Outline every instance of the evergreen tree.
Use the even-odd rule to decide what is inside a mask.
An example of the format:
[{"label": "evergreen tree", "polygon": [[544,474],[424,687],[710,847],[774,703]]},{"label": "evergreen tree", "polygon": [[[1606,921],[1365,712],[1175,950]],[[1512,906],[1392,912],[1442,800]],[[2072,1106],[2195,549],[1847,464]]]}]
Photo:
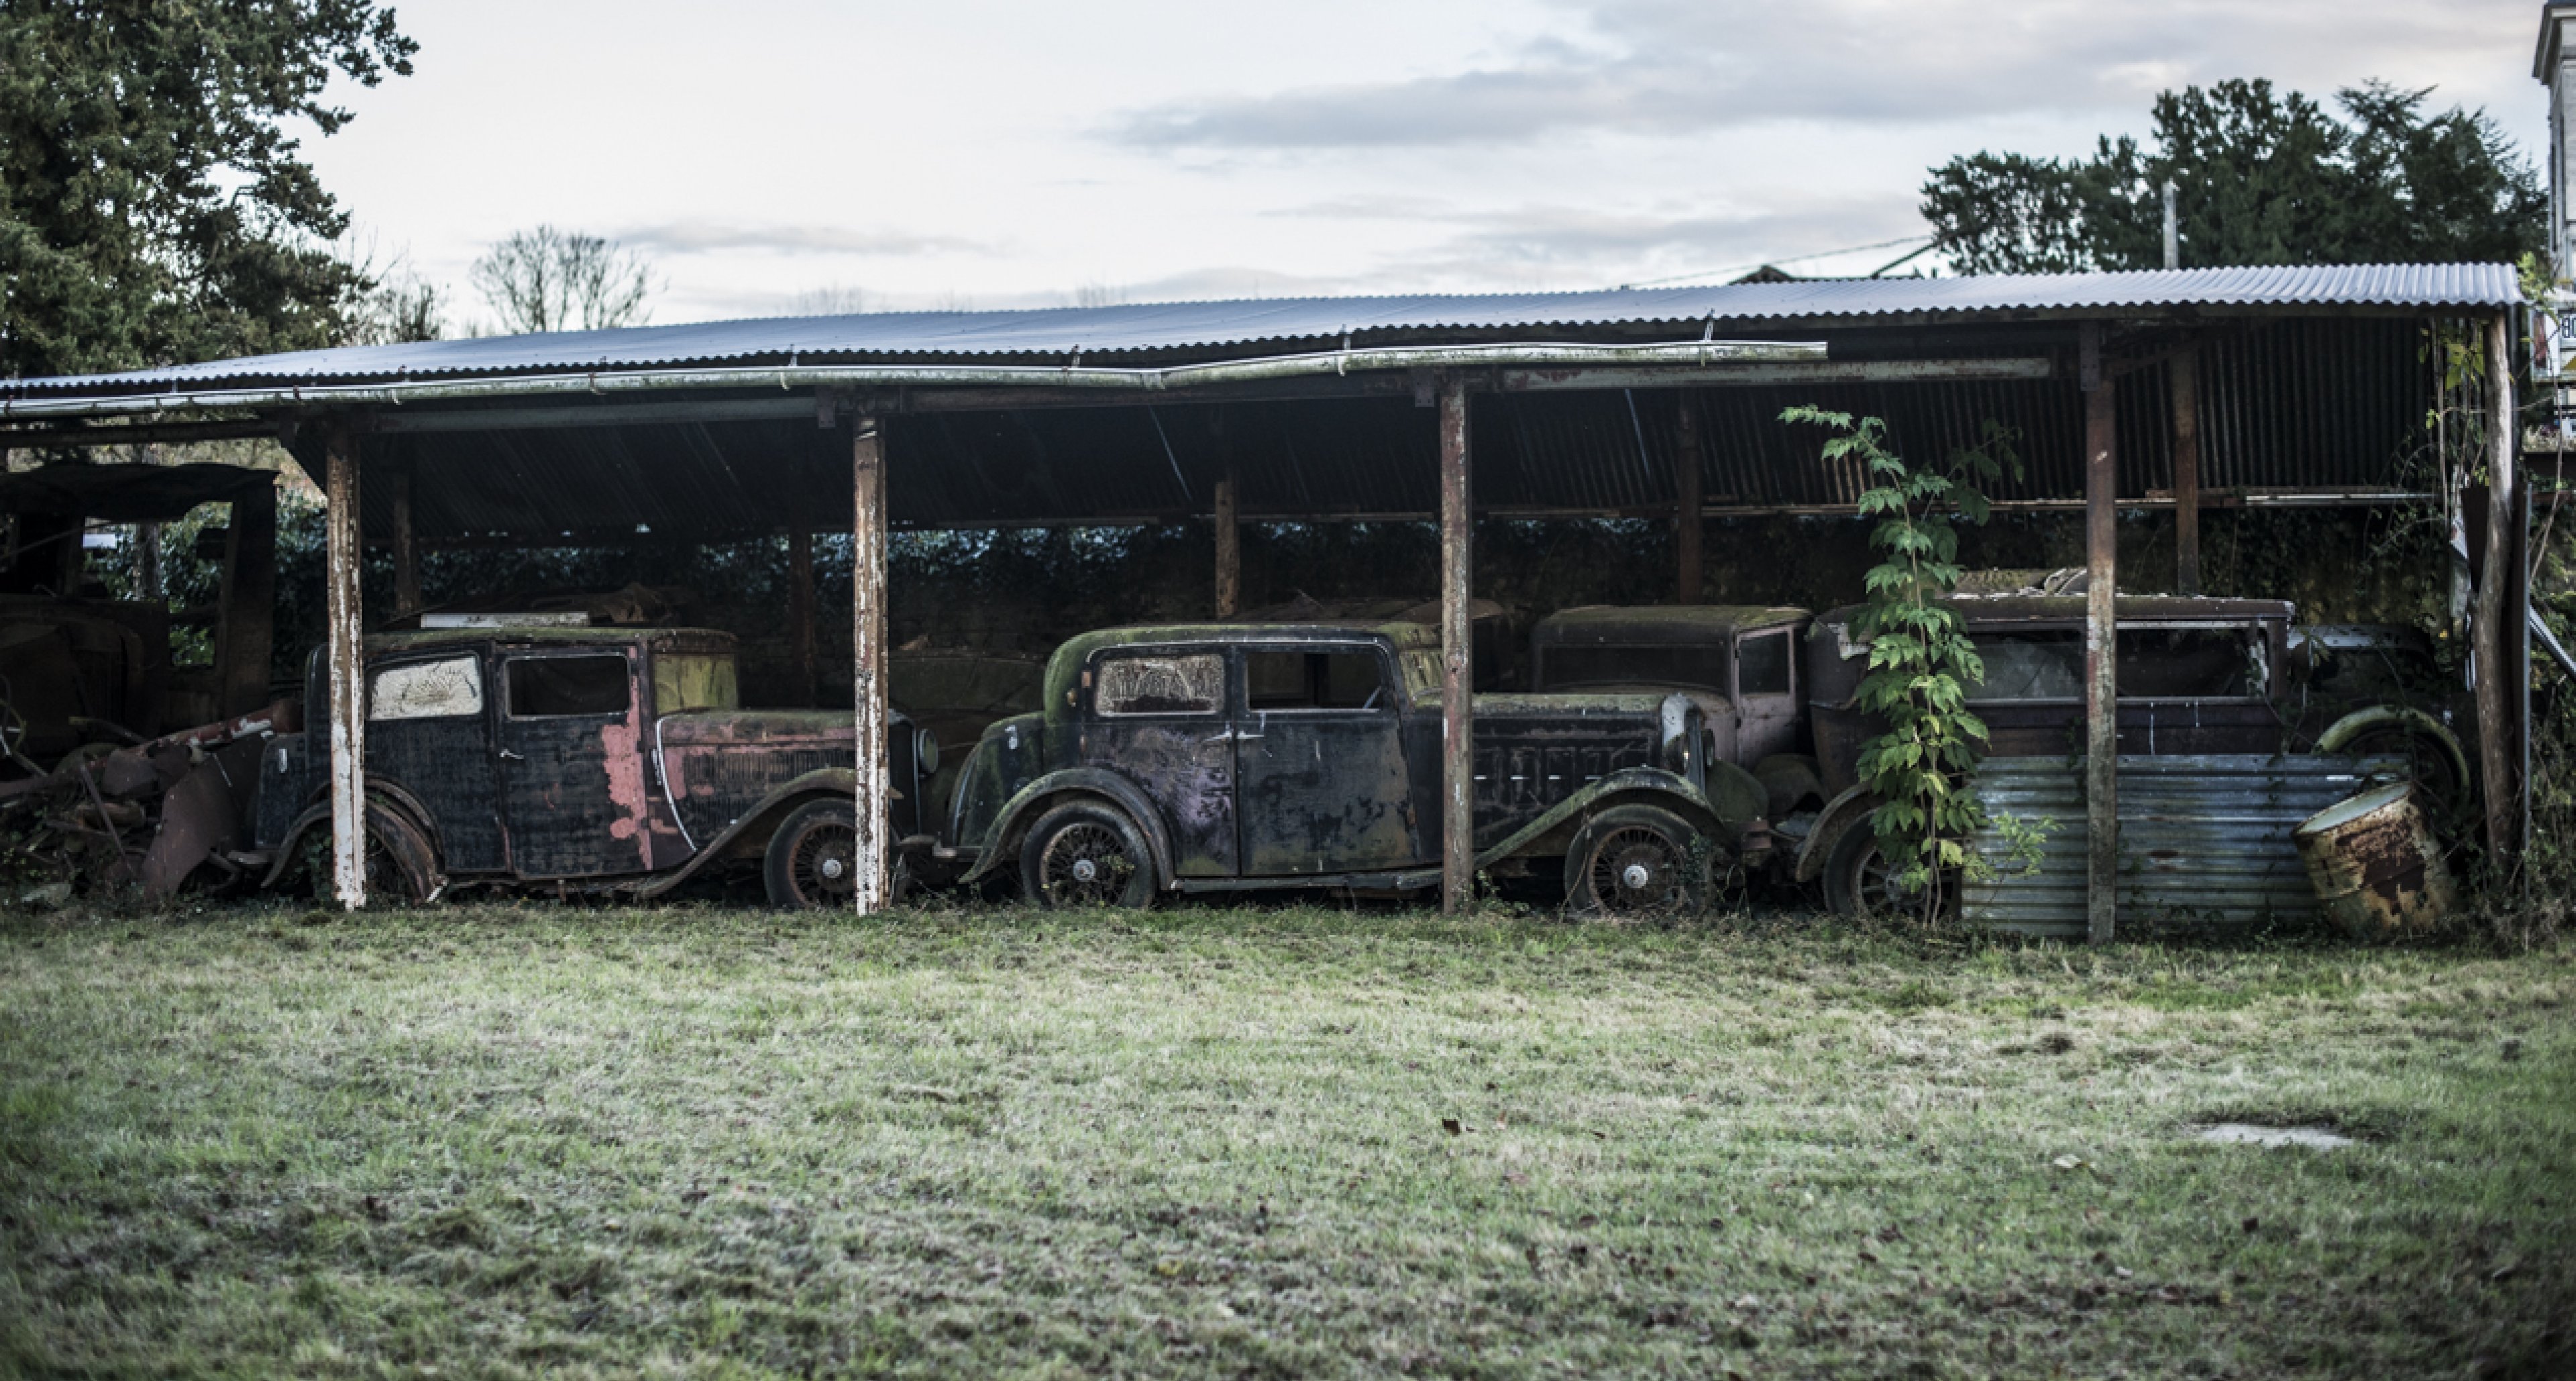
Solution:
[{"label": "evergreen tree", "polygon": [[2091,159],[2054,160],[1984,152],[1955,159],[1931,172],[1921,208],[1953,265],[1964,274],[2161,268],[2164,182],[2176,183],[2182,266],[2403,262],[2514,262],[2545,247],[2547,196],[2530,167],[2483,112],[2424,113],[2429,91],[2402,92],[2377,82],[2338,93],[2339,117],[2298,92],[2276,95],[2271,83],[2257,79],[2164,93],[2154,104],[2152,146],[2103,136]]},{"label": "evergreen tree", "polygon": [[332,249],[348,219],[300,156],[296,122],[329,136],[352,117],[322,99],[335,73],[372,87],[388,73],[407,75],[416,46],[372,0],[7,0],[0,4],[0,377],[74,374],[325,345],[342,335],[342,318],[374,287],[362,267]]}]

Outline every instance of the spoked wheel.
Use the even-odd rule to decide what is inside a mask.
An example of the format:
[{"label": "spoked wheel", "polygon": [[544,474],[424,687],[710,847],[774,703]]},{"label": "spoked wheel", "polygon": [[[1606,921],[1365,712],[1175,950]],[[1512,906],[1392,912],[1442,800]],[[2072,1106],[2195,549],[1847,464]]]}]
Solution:
[{"label": "spoked wheel", "polygon": [[[1921,918],[1925,898],[1920,885],[1910,885],[1891,856],[1882,848],[1870,823],[1865,819],[1850,825],[1829,854],[1824,876],[1827,903],[1835,913],[1849,917],[1875,919]],[[1942,910],[1945,915],[1957,908],[1960,877],[1954,872],[1942,876]]]},{"label": "spoked wheel", "polygon": [[2343,754],[2364,758],[2395,758],[2404,761],[2407,778],[2417,786],[2441,829],[2456,829],[2467,818],[2471,795],[2452,758],[2439,741],[2424,732],[2393,726],[2374,729],[2359,735],[2340,750]]},{"label": "spoked wheel", "polygon": [[1648,806],[1625,806],[1606,811],[1586,824],[1567,853],[1569,913],[1630,920],[1673,921],[1697,914],[1706,904],[1709,886],[1707,857],[1691,827],[1673,814]]},{"label": "spoked wheel", "polygon": [[793,811],[772,836],[764,858],[764,886],[772,905],[795,908],[854,907],[857,892],[858,846],[854,806],[833,801],[813,801]]},{"label": "spoked wheel", "polygon": [[1031,901],[1052,908],[1105,907],[1143,907],[1151,904],[1156,882],[1154,863],[1141,830],[1122,812],[1104,804],[1077,801],[1051,810],[1030,830],[1023,845],[1021,870],[1024,890]]},{"label": "spoked wheel", "polygon": [[[433,899],[443,887],[433,846],[423,832],[406,817],[376,800],[369,800],[364,813],[365,835],[361,864],[364,889],[370,901],[419,902]],[[332,841],[326,821],[305,836],[304,867],[316,900],[327,903],[337,900]]]}]

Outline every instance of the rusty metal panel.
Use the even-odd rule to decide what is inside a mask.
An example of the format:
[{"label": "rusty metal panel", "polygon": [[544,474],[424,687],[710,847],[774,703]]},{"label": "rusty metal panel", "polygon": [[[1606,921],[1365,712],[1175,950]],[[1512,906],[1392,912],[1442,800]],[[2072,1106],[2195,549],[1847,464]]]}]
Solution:
[{"label": "rusty metal panel", "polygon": [[[2270,919],[2307,919],[2319,908],[2292,835],[2301,821],[2370,785],[2376,765],[2344,756],[2123,756],[2119,769],[2118,897],[2123,934],[2172,928],[2248,926]],[[1999,828],[1990,824],[1973,843],[2006,876],[1965,884],[1962,913],[1971,924],[2017,933],[2078,938],[2087,933],[2086,884],[2088,837],[2079,772],[2062,757],[1989,758],[1979,769],[1975,789],[1989,816],[2015,816],[2028,825],[2050,820],[2036,875],[2018,875]]]}]

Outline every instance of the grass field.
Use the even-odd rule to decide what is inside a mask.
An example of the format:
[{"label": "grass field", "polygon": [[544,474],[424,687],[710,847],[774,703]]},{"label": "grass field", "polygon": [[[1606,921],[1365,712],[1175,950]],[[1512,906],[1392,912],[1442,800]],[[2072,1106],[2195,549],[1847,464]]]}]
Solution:
[{"label": "grass field", "polygon": [[[2575,1369],[2576,955],[2307,945],[2087,950],[1866,933],[1802,919],[1654,931],[1312,908],[1051,917],[1013,910],[907,914],[867,923],[704,908],[609,911],[529,904],[346,916],[296,909],[0,920],[0,1372],[32,1375],[1093,1374],[2565,1376]],[[2216,1121],[2333,1126],[2360,1144],[2333,1151],[2209,1144],[2192,1133]]]}]

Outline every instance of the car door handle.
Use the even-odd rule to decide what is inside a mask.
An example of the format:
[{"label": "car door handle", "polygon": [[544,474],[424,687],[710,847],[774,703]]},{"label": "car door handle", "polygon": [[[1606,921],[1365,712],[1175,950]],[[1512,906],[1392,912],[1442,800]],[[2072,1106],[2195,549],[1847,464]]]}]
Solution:
[{"label": "car door handle", "polygon": [[523,755],[506,748],[498,749],[497,756],[501,759],[509,761],[524,761]]}]

